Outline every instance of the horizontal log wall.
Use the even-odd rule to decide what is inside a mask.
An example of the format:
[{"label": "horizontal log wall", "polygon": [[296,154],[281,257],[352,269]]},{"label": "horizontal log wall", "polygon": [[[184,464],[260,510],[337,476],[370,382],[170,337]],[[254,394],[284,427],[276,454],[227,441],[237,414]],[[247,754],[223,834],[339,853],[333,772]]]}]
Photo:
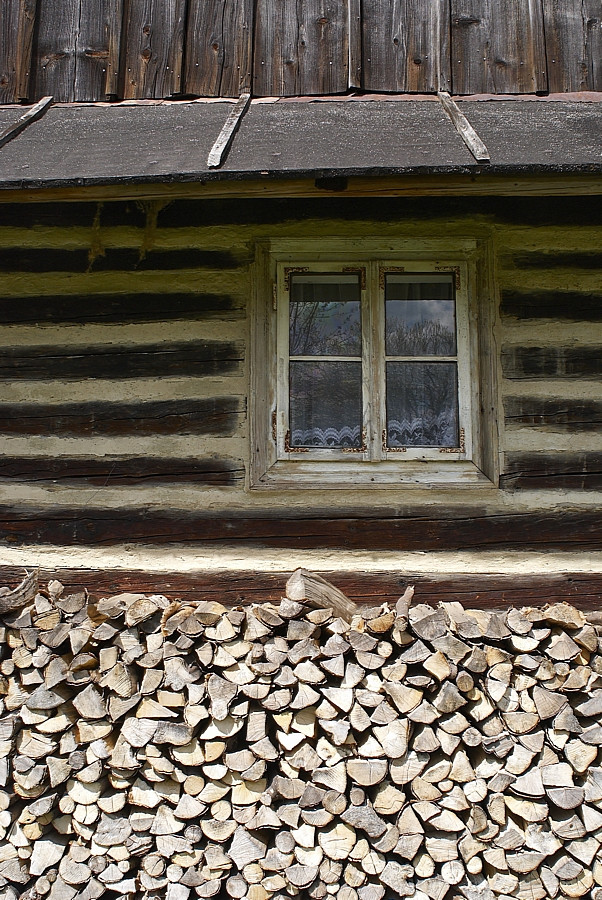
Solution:
[{"label": "horizontal log wall", "polygon": [[[121,202],[0,207],[1,284],[0,323],[0,528],[5,543],[107,547],[131,543],[214,547],[226,543],[244,548],[490,551],[592,551],[601,548],[600,504],[602,457],[600,453],[602,336],[600,332],[600,212],[579,199],[428,199],[364,200],[340,198],[327,201],[176,201],[160,209]],[[247,420],[249,364],[246,309],[252,290],[252,243],[270,237],[337,236],[442,237],[488,234],[493,244],[497,295],[499,323],[492,345],[499,355],[501,440],[500,490],[443,492],[337,491],[335,499],[317,491],[250,492],[244,487],[249,460]],[[573,595],[566,585],[555,596]]]},{"label": "horizontal log wall", "polygon": [[[383,570],[369,572],[329,569],[321,573],[355,602],[372,606],[398,598],[409,585],[414,586],[417,599],[438,602],[459,602],[474,608],[497,609],[513,606],[539,607],[547,603],[570,602],[580,609],[600,612],[600,597],[602,593],[602,575],[594,573],[539,575],[526,574],[499,575],[401,574]],[[77,567],[43,566],[38,570],[41,583],[57,578],[68,592],[86,589],[93,600],[127,591],[147,593],[194,600],[202,597],[233,606],[241,604],[272,602],[280,597],[292,570],[284,566],[277,572],[259,572],[255,569],[213,573],[209,571],[156,573],[146,570],[88,568],[81,565]],[[0,576],[3,583],[16,587],[22,580],[23,568],[9,565],[1,567]]]},{"label": "horizontal log wall", "polygon": [[351,0],[347,2],[316,0],[144,0],[132,4],[119,0],[3,0],[0,33],[0,104],[36,99],[51,94],[58,101],[103,101],[109,99],[150,99],[188,95],[233,97],[251,89],[256,96],[281,96],[344,93],[351,87],[374,92],[431,92],[448,89],[458,94],[491,93],[534,93],[602,90],[602,21],[598,0],[399,0]]}]

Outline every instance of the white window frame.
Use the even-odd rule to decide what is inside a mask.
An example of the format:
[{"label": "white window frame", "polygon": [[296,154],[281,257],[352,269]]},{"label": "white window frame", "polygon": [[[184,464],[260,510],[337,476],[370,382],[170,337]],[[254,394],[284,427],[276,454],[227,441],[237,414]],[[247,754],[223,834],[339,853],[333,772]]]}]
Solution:
[{"label": "white window frame", "polygon": [[[249,486],[252,490],[279,489],[421,488],[492,487],[497,483],[495,372],[485,373],[483,363],[493,327],[491,305],[480,296],[487,281],[487,259],[482,240],[467,238],[451,242],[434,239],[383,241],[374,239],[317,241],[274,240],[258,248],[256,271],[256,296],[251,318],[251,449]],[[364,438],[361,450],[290,448],[288,437],[288,358],[290,281],[296,271],[310,274],[360,272],[363,355],[363,378]],[[409,274],[452,274],[455,281],[460,442],[457,448],[387,448],[384,439],[386,416],[384,389],[384,304],[385,276],[387,272]],[[486,407],[490,413],[486,420],[483,414]]]}]

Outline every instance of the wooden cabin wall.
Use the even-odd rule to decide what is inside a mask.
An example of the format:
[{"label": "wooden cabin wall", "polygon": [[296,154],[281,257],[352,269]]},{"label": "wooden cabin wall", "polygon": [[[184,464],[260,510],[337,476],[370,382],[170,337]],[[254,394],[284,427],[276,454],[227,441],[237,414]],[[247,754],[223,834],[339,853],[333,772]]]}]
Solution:
[{"label": "wooden cabin wall", "polygon": [[[599,206],[580,198],[434,198],[388,199],[251,200],[26,204],[0,206],[0,430],[0,527],[4,546],[114,547],[148,544],[170,552],[179,547],[211,549],[223,543],[240,548],[241,558],[252,549],[406,551],[592,551],[601,544],[602,294]],[[478,491],[284,491],[247,491],[249,376],[247,308],[252,291],[253,243],[273,236],[466,236],[489,233],[493,244],[499,318],[493,345],[498,353],[501,391],[500,489]]]},{"label": "wooden cabin wall", "polygon": [[288,96],[342,93],[357,88],[370,92],[430,92],[447,89],[459,94],[497,93],[535,93],[602,90],[602,23],[599,0],[454,0],[351,0],[347,4],[320,0],[168,0],[127,3],[122,0],[3,0],[0,28],[0,103],[32,102],[49,93],[59,102],[199,96],[236,96],[251,89],[255,96]]}]

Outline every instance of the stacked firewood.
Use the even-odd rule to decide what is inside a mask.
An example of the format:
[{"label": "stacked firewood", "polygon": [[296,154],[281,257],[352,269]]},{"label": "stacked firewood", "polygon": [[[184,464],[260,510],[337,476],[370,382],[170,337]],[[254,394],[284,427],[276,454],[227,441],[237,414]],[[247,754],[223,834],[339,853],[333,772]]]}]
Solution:
[{"label": "stacked firewood", "polygon": [[411,588],[394,608],[357,609],[328,583],[298,569],[279,603],[229,609],[212,600],[177,602],[158,595],[122,594],[92,603],[85,593],[66,594],[58,581],[39,591],[32,575],[17,591],[0,593],[2,654],[0,665],[0,896],[13,900],[94,900],[101,897],[204,898],[380,900],[408,896],[421,900],[535,900],[586,897],[602,900],[602,724],[602,629],[568,604],[500,612],[464,609],[457,603],[410,605]]}]

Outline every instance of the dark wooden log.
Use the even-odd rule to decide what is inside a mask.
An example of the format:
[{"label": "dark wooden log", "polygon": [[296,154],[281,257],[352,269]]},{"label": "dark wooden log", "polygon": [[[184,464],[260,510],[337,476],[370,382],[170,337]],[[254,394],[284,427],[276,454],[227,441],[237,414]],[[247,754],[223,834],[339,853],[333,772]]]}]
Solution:
[{"label": "dark wooden log", "polygon": [[104,487],[134,485],[175,484],[190,483],[219,486],[238,486],[244,479],[245,470],[242,461],[207,458],[177,458],[127,457],[110,456],[98,458],[66,457],[0,457],[0,478],[31,482],[49,482],[67,485],[99,485]]},{"label": "dark wooden log", "polygon": [[256,11],[253,93],[259,96],[289,96],[342,93],[348,88],[348,27],[347,4],[326,0],[284,0],[276,5],[270,0],[257,0]]},{"label": "dark wooden log", "polygon": [[[89,202],[67,202],[28,204],[22,203],[6,203],[0,204],[0,226],[31,228],[42,225],[47,226],[58,226],[62,227],[77,226],[91,227],[98,209],[98,204]],[[126,204],[118,204],[117,208],[123,209]],[[107,204],[107,208],[111,208],[114,204]]]},{"label": "dark wooden log", "polygon": [[[264,200],[234,199],[208,200],[200,203],[196,200],[180,200],[172,202],[158,213],[158,227],[177,228],[185,221],[189,227],[206,227],[207,222],[224,225],[275,224],[288,221],[307,219],[360,219],[385,222],[443,221],[465,217],[468,224],[474,223],[474,216],[482,215],[492,222],[558,227],[559,221],[567,232],[571,227],[602,226],[602,204],[585,204],[579,196],[545,197],[475,197],[381,197],[377,198],[330,196],[326,205],[323,197],[298,199],[285,198]],[[3,211],[0,207],[0,222],[5,221]],[[107,212],[113,204],[107,204]]]},{"label": "dark wooden log", "polygon": [[504,399],[505,421],[507,426],[523,427],[532,426],[542,429],[550,429],[556,431],[580,432],[585,431],[598,431],[602,422],[602,402],[557,398],[517,397],[509,396]]},{"label": "dark wooden log", "polygon": [[511,452],[505,454],[504,470],[500,480],[500,487],[511,490],[557,489],[592,491],[602,489],[602,453],[592,452],[571,453],[535,452],[531,453]]},{"label": "dark wooden log", "polygon": [[[393,574],[389,572],[354,573],[347,571],[327,571],[324,576],[356,603],[366,603],[372,606],[385,602],[394,603],[410,583],[415,586],[415,602],[432,603],[458,601],[471,608],[496,609],[512,606],[535,606],[566,601],[583,610],[599,610],[599,599],[602,592],[602,575],[595,573],[572,573],[546,576],[474,574],[443,576]],[[227,606],[248,603],[278,602],[283,594],[286,581],[292,572],[259,572],[255,570],[228,572],[170,572],[160,573],[143,570],[121,570],[59,567],[55,568],[41,567],[38,578],[43,585],[54,578],[64,585],[65,593],[88,589],[93,600],[127,591],[164,594],[171,598],[216,599]],[[0,583],[17,587],[23,576],[24,569],[6,565],[0,567]]]},{"label": "dark wooden log", "polygon": [[[312,219],[352,219],[387,222],[442,221],[465,218],[467,226],[480,214],[493,223],[558,227],[559,221],[569,236],[571,227],[602,226],[602,204],[585,203],[580,196],[479,197],[475,196],[433,197],[349,197],[329,196],[327,205],[323,197],[294,199],[288,197],[257,200],[245,198],[211,200],[179,199],[166,204],[159,212],[157,222],[158,228],[205,227],[212,225],[276,225],[281,222]],[[127,225],[139,229],[141,243],[146,219],[145,205],[123,200],[112,200],[100,204],[85,202],[0,203],[0,225],[29,228],[37,226],[91,226],[98,212],[101,226]]]},{"label": "dark wooden log", "polygon": [[510,258],[512,265],[521,269],[540,269],[544,270],[555,269],[580,269],[596,271],[602,267],[602,253],[595,251],[568,251],[564,252],[555,250],[548,251],[532,251],[513,254]]},{"label": "dark wooden log", "polygon": [[198,321],[217,318],[227,320],[242,317],[241,299],[227,295],[196,293],[141,293],[137,294],[73,294],[20,297],[18,303],[7,299],[0,304],[0,324],[84,323],[126,324],[131,323],[179,321],[183,320]]},{"label": "dark wooden log", "polygon": [[452,33],[451,43],[453,92],[457,94],[488,93],[530,93],[547,90],[547,79],[543,22],[540,5],[526,0],[510,0],[503,4],[488,0],[452,0],[451,9]]},{"label": "dark wooden log", "polygon": [[181,75],[186,7],[186,0],[139,0],[128,4],[126,15],[126,39],[124,99],[161,98],[181,93]]},{"label": "dark wooden log", "polygon": [[184,84],[186,93],[215,97],[237,97],[249,89],[251,84],[254,3],[250,0],[189,0]]},{"label": "dark wooden log", "polygon": [[239,369],[244,355],[243,347],[230,342],[200,341],[182,343],[123,346],[108,345],[104,347],[100,346],[55,347],[42,346],[3,350],[0,362],[0,379],[38,379],[43,380],[96,378],[101,379],[136,378],[171,375],[182,376],[221,375],[235,372]]},{"label": "dark wooden log", "polygon": [[597,91],[602,90],[602,33],[600,27],[601,10],[599,0],[544,0],[543,5],[549,87],[550,92]]},{"label": "dark wooden log", "polygon": [[542,347],[512,346],[502,348],[501,357],[504,376],[512,380],[537,380],[553,378],[572,379],[596,379],[602,375],[602,347],[591,346],[581,347]]},{"label": "dark wooden log", "polygon": [[108,402],[47,404],[28,403],[12,404],[0,404],[0,413],[3,434],[22,435],[52,434],[64,437],[84,437],[130,435],[148,436],[174,434],[197,434],[229,436],[234,433],[245,417],[239,398],[226,397],[206,399],[157,401],[133,403]]},{"label": "dark wooden log", "polygon": [[540,318],[546,318],[564,321],[588,321],[595,322],[602,321],[602,294],[586,292],[568,291],[531,291],[503,290],[500,311],[503,316],[521,319]]},{"label": "dark wooden log", "polygon": [[4,0],[2,7],[2,16],[0,22],[0,103],[5,104],[13,103],[30,98],[29,78],[37,0]]},{"label": "dark wooden log", "polygon": [[0,260],[0,271],[6,272],[17,271],[35,272],[66,271],[76,272],[99,271],[115,271],[168,270],[201,268],[230,269],[237,268],[241,261],[228,251],[209,251],[193,249],[171,250],[152,250],[144,254],[134,248],[109,248],[90,260],[88,250],[37,249],[6,248],[2,253]]},{"label": "dark wooden log", "polygon": [[602,518],[597,510],[501,514],[486,515],[479,509],[463,511],[462,517],[437,518],[409,512],[403,517],[350,517],[342,518],[294,517],[211,516],[185,510],[150,513],[147,509],[53,508],[39,509],[13,506],[0,508],[0,532],[4,540],[29,543],[92,546],[134,541],[146,541],[154,544],[195,543],[222,541],[246,547],[305,549],[410,550],[513,549],[566,549],[593,550],[602,548]]},{"label": "dark wooden log", "polygon": [[363,9],[363,75],[362,86],[369,91],[426,92],[447,91],[451,89],[451,73],[449,52],[450,16],[449,4],[443,0],[433,0],[427,4],[416,0],[403,0],[393,3],[388,0],[371,0]]}]

